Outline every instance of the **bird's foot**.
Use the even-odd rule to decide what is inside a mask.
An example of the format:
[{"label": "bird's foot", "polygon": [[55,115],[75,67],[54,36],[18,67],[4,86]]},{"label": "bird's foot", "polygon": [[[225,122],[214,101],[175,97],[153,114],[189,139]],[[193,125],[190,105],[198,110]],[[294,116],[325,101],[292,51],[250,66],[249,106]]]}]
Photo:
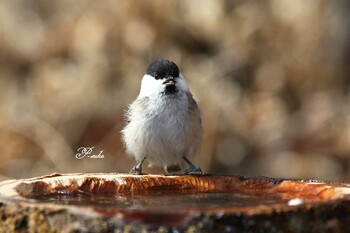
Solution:
[{"label": "bird's foot", "polygon": [[200,168],[201,167],[198,167],[196,166],[185,157],[182,158],[186,161],[185,162],[189,165],[189,168],[185,170],[185,173],[183,174],[188,175],[201,175],[203,174]]},{"label": "bird's foot", "polygon": [[195,166],[191,166],[187,169],[186,169],[184,174],[187,175],[201,175],[203,174],[201,170],[201,168]]},{"label": "bird's foot", "polygon": [[129,174],[138,175],[142,175],[142,171],[141,167],[138,167],[137,165],[135,166],[130,170]]},{"label": "bird's foot", "polygon": [[145,156],[139,163],[130,170],[129,174],[138,175],[142,175],[142,165],[146,158]]}]

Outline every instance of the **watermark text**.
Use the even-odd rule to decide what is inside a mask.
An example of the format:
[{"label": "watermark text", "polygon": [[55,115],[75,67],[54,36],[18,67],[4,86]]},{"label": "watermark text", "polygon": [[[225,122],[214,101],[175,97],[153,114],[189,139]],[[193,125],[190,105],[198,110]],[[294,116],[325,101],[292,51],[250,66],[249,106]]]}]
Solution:
[{"label": "watermark text", "polygon": [[94,152],[94,148],[96,147],[80,147],[77,151],[76,156],[75,154],[76,159],[82,159],[86,157],[88,158],[95,159],[103,159],[104,157],[103,150],[100,150],[98,154],[95,154]]}]

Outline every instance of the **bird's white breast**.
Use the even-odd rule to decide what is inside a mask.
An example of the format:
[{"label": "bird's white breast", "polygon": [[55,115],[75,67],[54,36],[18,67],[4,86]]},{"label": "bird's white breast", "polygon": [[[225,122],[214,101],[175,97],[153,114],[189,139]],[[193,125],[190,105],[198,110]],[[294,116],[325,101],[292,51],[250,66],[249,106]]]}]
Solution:
[{"label": "bird's white breast", "polygon": [[[161,98],[139,97],[131,106],[131,121],[124,131],[124,136],[129,152],[135,156],[137,160],[141,160],[146,156],[150,164],[150,165],[163,166],[182,163],[182,158],[189,149],[189,131],[191,127],[190,117],[188,111],[188,100],[184,92],[183,95],[173,96]],[[143,106],[142,108],[135,107],[136,105]]]}]

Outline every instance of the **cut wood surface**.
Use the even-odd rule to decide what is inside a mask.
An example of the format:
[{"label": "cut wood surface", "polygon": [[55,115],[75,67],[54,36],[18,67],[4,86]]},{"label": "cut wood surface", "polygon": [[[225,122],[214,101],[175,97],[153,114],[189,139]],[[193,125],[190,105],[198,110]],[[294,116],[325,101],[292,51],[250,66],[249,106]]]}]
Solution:
[{"label": "cut wood surface", "polygon": [[350,186],[346,184],[339,184],[320,181],[306,180],[292,180],[261,177],[248,178],[239,176],[225,176],[213,175],[191,176],[137,175],[121,174],[52,174],[46,176],[28,179],[14,180],[0,182],[0,232],[186,232],[261,232],[350,232]]}]

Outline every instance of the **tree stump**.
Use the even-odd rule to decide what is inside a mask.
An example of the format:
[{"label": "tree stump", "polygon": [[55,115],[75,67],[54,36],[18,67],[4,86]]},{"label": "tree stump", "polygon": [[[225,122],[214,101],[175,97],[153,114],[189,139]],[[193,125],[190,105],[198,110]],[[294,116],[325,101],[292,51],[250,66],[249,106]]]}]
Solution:
[{"label": "tree stump", "polygon": [[190,176],[142,175],[117,174],[54,174],[46,176],[28,179],[4,181],[0,183],[0,232],[221,232],[350,232],[350,186],[346,184],[329,183],[311,180],[292,180],[261,177],[251,178],[236,176],[218,176],[214,175]]}]

